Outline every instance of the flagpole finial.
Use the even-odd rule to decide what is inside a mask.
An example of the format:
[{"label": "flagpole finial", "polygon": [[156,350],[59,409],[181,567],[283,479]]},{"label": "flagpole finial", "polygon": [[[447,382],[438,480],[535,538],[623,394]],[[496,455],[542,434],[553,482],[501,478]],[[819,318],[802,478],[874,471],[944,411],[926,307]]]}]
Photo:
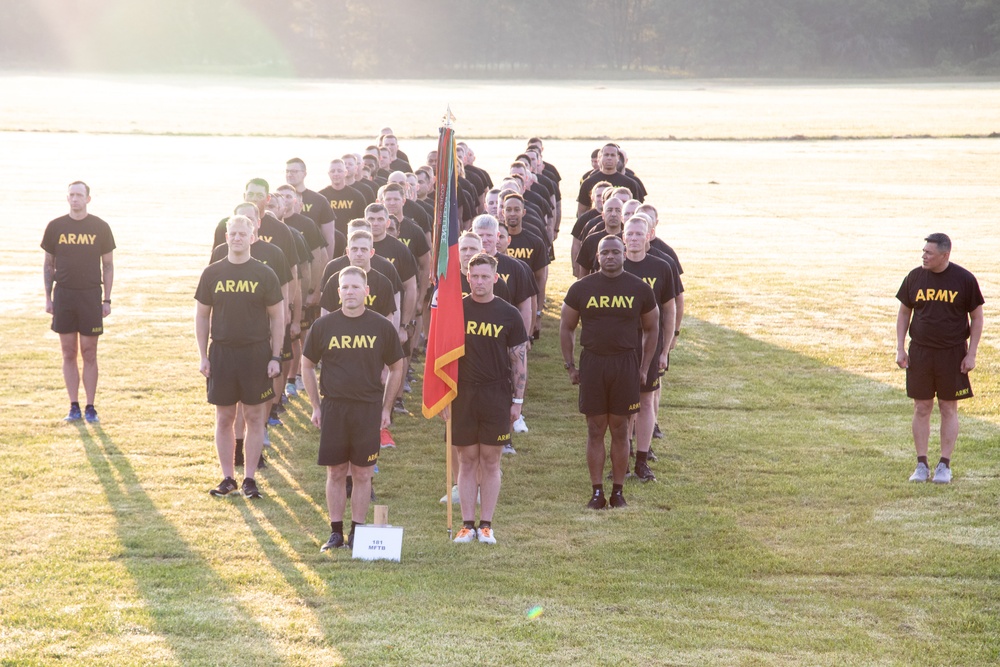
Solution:
[{"label": "flagpole finial", "polygon": [[448,104],[445,115],[443,117],[443,123],[445,127],[451,127],[453,123],[456,119],[452,112],[450,108],[450,104]]}]

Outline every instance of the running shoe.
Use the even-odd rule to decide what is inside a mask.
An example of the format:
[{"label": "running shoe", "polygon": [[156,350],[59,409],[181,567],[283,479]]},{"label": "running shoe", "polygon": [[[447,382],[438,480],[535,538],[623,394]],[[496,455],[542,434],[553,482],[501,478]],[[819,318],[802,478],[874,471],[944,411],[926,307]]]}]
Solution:
[{"label": "running shoe", "polygon": [[522,414],[518,419],[514,421],[513,426],[513,431],[516,433],[528,433],[529,430]]},{"label": "running shoe", "polygon": [[380,448],[395,448],[396,444],[388,428],[384,428],[380,430]]},{"label": "running shoe", "polygon": [[[458,503],[460,502],[457,484],[452,487],[451,493],[452,503]],[[440,499],[440,503],[446,503],[448,500],[448,495],[446,494]]]},{"label": "running shoe", "polygon": [[652,435],[653,438],[659,439],[663,439],[663,434],[660,428],[658,423],[655,423]]},{"label": "running shoe", "polygon": [[297,375],[295,379],[295,387],[297,392],[304,392],[305,388],[303,380],[301,375]]},{"label": "running shoe", "polygon": [[223,497],[237,491],[239,488],[234,479],[230,477],[225,477],[217,487],[209,491],[210,494],[215,497]]},{"label": "running shoe", "polygon": [[397,398],[394,403],[393,412],[399,414],[404,414],[408,415],[410,414],[403,402],[403,398]]},{"label": "running shoe", "polygon": [[272,413],[272,415],[268,417],[267,424],[269,426],[282,426],[283,422],[276,416],[276,413]]},{"label": "running shoe", "polygon": [[595,510],[605,509],[607,501],[603,493],[604,492],[595,491],[587,505],[587,508]]},{"label": "running shoe", "polygon": [[477,536],[477,532],[475,528],[470,528],[466,526],[463,526],[456,535],[453,541],[456,543],[470,543],[476,540]]},{"label": "running shoe", "polygon": [[929,468],[927,464],[919,461],[915,470],[909,478],[909,482],[927,482],[930,474]]},{"label": "running shoe", "polygon": [[616,491],[611,494],[609,501],[609,506],[612,508],[622,508],[627,506],[627,502],[625,500],[621,491]]},{"label": "running shoe", "polygon": [[647,453],[647,461],[651,462],[655,462],[659,459],[658,458],[652,449],[651,447],[650,449]]},{"label": "running shoe", "polygon": [[68,414],[64,419],[65,422],[72,422],[80,420],[82,417],[81,408],[77,405],[72,405]]},{"label": "running shoe", "polygon": [[491,526],[480,526],[477,531],[478,535],[478,542],[486,544],[496,544],[497,542]]},{"label": "running shoe", "polygon": [[503,446],[501,454],[517,454],[516,450],[513,447],[509,442]]},{"label": "running shoe", "polygon": [[89,423],[99,423],[99,418],[95,408],[91,404],[85,408],[84,416],[85,420]]},{"label": "running shoe", "polygon": [[947,484],[951,482],[952,478],[952,472],[949,466],[942,462],[939,462],[936,467],[933,477],[931,481],[937,484]]},{"label": "running shoe", "polygon": [[246,498],[257,499],[261,498],[261,494],[253,478],[245,478],[242,484],[242,493]]},{"label": "running shoe", "polygon": [[635,475],[641,482],[655,481],[656,479],[654,474],[651,470],[646,462],[637,461],[635,464]]},{"label": "running shoe", "polygon": [[285,388],[285,394],[288,398],[297,397],[298,393],[296,385],[294,382],[287,382]]},{"label": "running shoe", "polygon": [[342,533],[338,532],[332,532],[329,538],[325,544],[321,546],[321,553],[333,549],[343,547],[345,543]]}]

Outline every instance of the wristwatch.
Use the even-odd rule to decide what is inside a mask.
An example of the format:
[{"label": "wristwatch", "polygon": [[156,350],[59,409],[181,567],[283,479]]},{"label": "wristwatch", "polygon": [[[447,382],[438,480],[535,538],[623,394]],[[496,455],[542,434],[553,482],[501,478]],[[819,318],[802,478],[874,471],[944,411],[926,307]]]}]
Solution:
[{"label": "wristwatch", "polygon": [[567,371],[568,370],[575,367],[573,362],[564,362],[564,367]]}]

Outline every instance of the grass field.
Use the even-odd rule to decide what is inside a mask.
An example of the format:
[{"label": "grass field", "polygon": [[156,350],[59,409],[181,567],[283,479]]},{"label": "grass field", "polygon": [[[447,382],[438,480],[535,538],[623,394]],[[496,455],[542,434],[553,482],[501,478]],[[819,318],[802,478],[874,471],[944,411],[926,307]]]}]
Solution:
[{"label": "grass field", "polygon": [[[444,525],[443,423],[403,417],[393,430],[401,447],[385,453],[374,485],[394,524],[405,527],[402,564],[353,562],[347,553],[319,554],[328,532],[317,441],[304,400],[293,401],[261,480],[264,501],[214,500],[205,493],[219,478],[211,440],[213,410],[205,404],[192,331],[193,295],[215,225],[252,175],[278,179],[284,160],[298,153],[312,166],[309,185],[322,186],[323,160],[358,144],[358,140],[3,132],[4,234],[5,299],[0,309],[4,462],[0,467],[0,665],[148,665],[989,665],[1000,661],[1000,357],[997,331],[1000,241],[996,221],[1000,144],[988,139],[657,143],[650,134],[625,145],[664,220],[661,232],[684,261],[687,313],[668,377],[655,484],[628,483],[626,511],[594,513],[582,509],[589,492],[583,449],[585,426],[562,368],[553,322],[569,279],[566,238],[560,239],[543,338],[532,354],[525,414],[532,432],[514,439],[518,454],[505,459],[495,547],[449,545]],[[910,409],[894,359],[895,292],[906,271],[918,264],[922,237],[936,230],[953,235],[955,261],[977,273],[986,299],[986,329],[972,383],[978,396],[964,403],[952,486],[911,485]],[[40,239],[44,222],[65,212],[64,184],[81,176],[95,188],[91,211],[112,223],[117,239],[114,309],[101,344],[100,427],[67,425],[58,346],[42,308]],[[798,109],[806,136],[821,136],[833,122],[854,135],[871,120],[845,113],[830,121],[851,91],[829,86],[804,97],[791,87],[768,104]],[[968,85],[936,135],[990,134],[981,117],[996,91]],[[597,141],[551,140],[546,155],[573,184]],[[482,165],[497,174],[522,145],[520,139],[473,142]],[[238,116],[231,132],[280,134],[280,123]],[[204,101],[213,110],[233,98],[250,105],[258,92],[234,85]],[[106,126],[127,128],[128,115],[106,99]],[[172,106],[144,123],[157,127],[181,122]],[[760,137],[790,134],[783,126],[756,121]],[[430,146],[397,130],[412,157]],[[47,129],[75,129],[69,107]],[[355,133],[360,136],[383,125],[380,115]],[[555,105],[535,111],[543,119],[559,115]],[[483,84],[497,100],[511,89]],[[688,108],[691,126],[709,109]],[[81,124],[96,123],[92,99]]]}]

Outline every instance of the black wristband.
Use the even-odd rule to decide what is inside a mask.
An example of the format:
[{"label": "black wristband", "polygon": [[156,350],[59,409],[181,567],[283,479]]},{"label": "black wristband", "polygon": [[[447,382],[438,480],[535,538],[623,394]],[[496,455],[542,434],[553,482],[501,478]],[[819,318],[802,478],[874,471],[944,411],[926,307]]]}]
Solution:
[{"label": "black wristband", "polygon": [[270,360],[272,361],[281,362],[281,357],[279,356],[272,356]]},{"label": "black wristband", "polygon": [[111,305],[110,304],[113,302],[109,299],[104,299],[102,303]]},{"label": "black wristband", "polygon": [[675,330],[674,332],[674,336],[677,337],[679,336],[680,332],[680,330]]}]

